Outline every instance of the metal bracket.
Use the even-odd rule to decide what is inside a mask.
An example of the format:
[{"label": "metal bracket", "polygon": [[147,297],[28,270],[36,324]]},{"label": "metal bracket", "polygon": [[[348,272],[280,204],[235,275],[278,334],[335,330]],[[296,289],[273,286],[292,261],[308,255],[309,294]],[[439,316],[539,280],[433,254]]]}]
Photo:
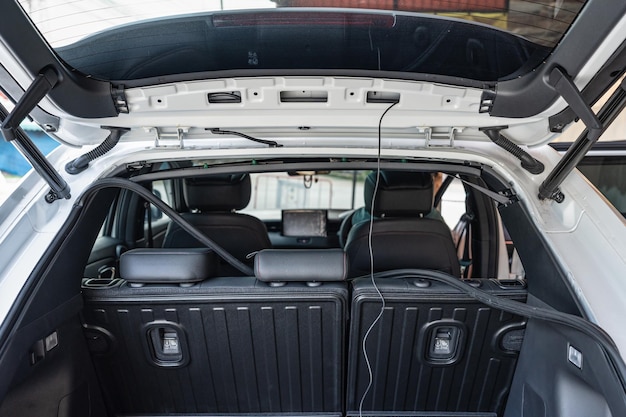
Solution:
[{"label": "metal bracket", "polygon": [[176,147],[174,148],[184,149],[184,134],[188,133],[190,128],[188,127],[178,127],[175,132],[163,132],[160,128],[156,127],[147,128],[147,131],[155,131],[155,142],[154,144],[155,148],[169,148]]},{"label": "metal bracket", "polygon": [[496,92],[493,90],[484,90],[482,94],[479,109],[479,113],[490,113],[493,107],[494,102],[496,97]]},{"label": "metal bracket", "polygon": [[454,143],[455,137],[457,132],[461,132],[463,128],[454,127],[448,128],[448,131],[443,132],[439,131],[435,131],[432,127],[418,127],[418,132],[425,135],[425,147],[454,147]]},{"label": "metal bracket", "polygon": [[119,86],[112,86],[111,93],[116,110],[120,113],[129,114],[129,108],[123,84]]}]

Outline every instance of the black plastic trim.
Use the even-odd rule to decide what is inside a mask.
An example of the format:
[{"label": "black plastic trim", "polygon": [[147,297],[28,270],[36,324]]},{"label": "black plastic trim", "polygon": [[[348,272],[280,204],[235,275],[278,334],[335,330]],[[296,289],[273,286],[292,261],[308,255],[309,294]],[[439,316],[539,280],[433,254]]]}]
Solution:
[{"label": "black plastic trim", "polygon": [[[38,327],[40,322],[45,322],[46,331],[55,325],[55,320],[77,314],[82,304],[80,293],[80,283],[67,277],[81,277],[83,270],[82,260],[87,261],[91,244],[95,239],[99,229],[96,225],[103,220],[116,193],[113,193],[99,193],[97,202],[93,198],[88,206],[94,210],[86,210],[75,205],[69,214],[67,220],[29,276],[0,327],[0,368],[4,372],[15,368],[12,363],[23,357],[33,341],[47,334],[32,334],[32,327]],[[14,376],[6,372],[0,380],[0,402],[12,384]],[[83,214],[88,211],[91,218],[87,222]],[[27,350],[19,348],[23,342]],[[21,338],[27,338],[26,342]]]},{"label": "black plastic trim", "polygon": [[[620,156],[617,152],[622,151],[626,151],[626,140],[621,140],[617,141],[598,141],[592,146],[591,151],[603,151],[616,152],[615,155]],[[560,152],[565,152],[571,145],[572,147],[573,142],[553,142],[548,145]]]},{"label": "black plastic trim", "polygon": [[[547,109],[560,96],[548,86],[548,77],[554,66],[560,66],[574,78],[596,51],[599,45],[626,13],[626,3],[621,0],[605,0],[588,2],[552,54],[534,71],[518,78],[499,82],[497,86],[497,92],[490,115],[497,117],[505,117],[520,118],[533,116]],[[588,84],[586,88],[595,93],[591,96],[597,96],[597,90],[605,91],[607,81],[602,77],[596,77],[593,83]],[[595,101],[596,97],[585,97],[589,101]],[[625,55],[622,50],[619,55]]]},{"label": "black plastic trim", "polygon": [[[0,85],[5,93],[14,103],[18,102],[24,93],[24,89],[13,79],[4,66],[0,65]],[[60,123],[60,118],[52,115],[46,112],[39,107],[35,107],[30,113],[30,117],[43,128],[43,130],[49,133],[57,131]]]},{"label": "black plastic trim", "polygon": [[126,88],[146,87],[169,83],[192,81],[203,79],[242,78],[271,77],[301,77],[305,76],[322,77],[353,77],[362,78],[393,79],[409,81],[438,83],[479,89],[494,90],[495,82],[480,81],[464,78],[433,74],[411,73],[391,71],[357,70],[349,70],[331,69],[327,70],[311,69],[274,69],[270,70],[264,69],[259,70],[251,69],[237,69],[235,70],[211,71],[177,74],[131,80],[115,80],[111,83],[118,84],[123,83]]},{"label": "black plastic trim", "polygon": [[55,69],[51,67],[46,67],[39,72],[15,106],[9,115],[2,121],[2,132],[8,142],[16,139],[15,131],[18,129],[20,124],[27,116],[39,103],[43,98],[53,90],[60,80],[59,75]]},{"label": "black plastic trim", "polygon": [[567,278],[559,265],[547,243],[536,229],[528,212],[521,203],[504,206],[500,206],[499,210],[502,220],[508,231],[522,260],[525,270],[529,292],[554,308],[572,315],[584,316],[584,311],[578,299],[568,283]]},{"label": "black plastic trim", "polygon": [[[593,105],[608,91],[615,81],[619,79],[626,71],[626,42],[624,42],[607,62],[603,68],[595,75],[587,86],[583,89],[581,93],[587,103]],[[575,120],[576,116],[572,109],[569,107],[559,113],[549,118],[549,124],[552,132],[562,132],[566,125]]]},{"label": "black plastic trim", "polygon": [[2,41],[11,51],[34,79],[44,67],[52,67],[59,75],[61,80],[56,88],[49,93],[49,98],[62,110],[74,116],[88,118],[115,117],[118,113],[112,100],[110,83],[89,78],[79,73],[68,70],[64,63],[62,63],[42,37],[21,8],[18,2],[8,1],[2,3],[2,13],[0,13],[0,27],[11,30],[2,30],[0,34]]},{"label": "black plastic trim", "polygon": [[[195,177],[218,174],[233,173],[256,173],[277,171],[277,165],[272,161],[257,161],[253,164],[239,163],[235,165],[217,165],[206,168],[200,166],[191,168],[183,168],[175,170],[159,171],[133,176],[129,180],[139,183],[167,179]],[[476,176],[480,176],[487,167],[480,165],[461,165],[462,161],[457,164],[417,161],[405,161],[401,164],[397,161],[386,161],[382,160],[380,165],[380,169],[406,170],[417,169],[421,171],[441,172],[449,172]],[[292,162],[281,160],[278,170],[283,171],[334,170],[350,170],[377,169],[377,163],[373,161],[344,161]],[[503,185],[507,182],[502,180]]]}]

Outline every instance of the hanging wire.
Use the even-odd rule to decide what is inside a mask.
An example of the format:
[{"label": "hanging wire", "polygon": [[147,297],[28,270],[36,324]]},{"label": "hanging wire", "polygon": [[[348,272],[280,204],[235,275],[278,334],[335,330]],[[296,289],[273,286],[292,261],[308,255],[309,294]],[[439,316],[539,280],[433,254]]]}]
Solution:
[{"label": "hanging wire", "polygon": [[374,274],[374,258],[372,242],[373,228],[374,219],[373,210],[379,185],[380,177],[381,148],[382,138],[382,123],[383,119],[389,110],[399,103],[395,102],[386,109],[382,114],[379,120],[378,129],[378,144],[376,174],[376,180],[371,202],[371,207],[368,237],[368,247],[370,259],[370,275],[371,281],[381,301],[381,308],[379,313],[370,326],[363,337],[362,346],[362,351],[368,371],[369,381],[359,403],[359,417],[362,417],[362,411],[364,402],[370,390],[373,383],[373,375],[371,363],[367,351],[367,341],[370,334],[373,329],[383,316],[386,307],[385,300],[375,281]]}]

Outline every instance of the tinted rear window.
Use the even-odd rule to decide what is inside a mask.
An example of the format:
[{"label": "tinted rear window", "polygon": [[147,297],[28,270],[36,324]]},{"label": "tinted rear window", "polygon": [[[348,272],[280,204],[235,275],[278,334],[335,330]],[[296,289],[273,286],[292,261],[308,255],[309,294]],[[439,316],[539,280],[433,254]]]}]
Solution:
[{"label": "tinted rear window", "polygon": [[[201,72],[262,70],[277,73],[293,70],[379,71],[440,76],[479,81],[494,81],[513,77],[530,71],[545,58],[567,30],[583,6],[584,1],[468,0],[463,1],[387,0],[355,1],[301,0],[191,1],[181,4],[158,0],[146,1],[138,4],[112,0],[107,2],[42,0],[36,2],[23,0],[21,4],[47,40],[65,62],[81,72],[99,79],[128,80]],[[266,8],[253,11],[218,10],[224,8]],[[373,10],[349,10],[365,5]]]}]

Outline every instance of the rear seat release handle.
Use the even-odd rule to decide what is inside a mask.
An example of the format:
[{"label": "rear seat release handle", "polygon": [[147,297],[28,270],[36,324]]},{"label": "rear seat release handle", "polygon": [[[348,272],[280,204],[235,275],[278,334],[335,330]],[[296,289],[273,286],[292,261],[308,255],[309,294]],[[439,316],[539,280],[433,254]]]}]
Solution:
[{"label": "rear seat release handle", "polygon": [[176,355],[180,354],[180,345],[177,333],[175,332],[164,332],[161,340],[162,344],[162,351],[164,355]]},{"label": "rear seat release handle", "polygon": [[464,333],[463,327],[457,323],[445,323],[441,321],[432,323],[428,332],[429,335],[426,340],[427,345],[425,355],[426,361],[434,365],[449,365],[454,363],[460,358],[463,349]]},{"label": "rear seat release handle", "polygon": [[179,332],[175,327],[163,326],[155,326],[149,330],[149,339],[151,343],[151,355],[154,362],[160,366],[175,366],[183,363],[184,355]]}]

